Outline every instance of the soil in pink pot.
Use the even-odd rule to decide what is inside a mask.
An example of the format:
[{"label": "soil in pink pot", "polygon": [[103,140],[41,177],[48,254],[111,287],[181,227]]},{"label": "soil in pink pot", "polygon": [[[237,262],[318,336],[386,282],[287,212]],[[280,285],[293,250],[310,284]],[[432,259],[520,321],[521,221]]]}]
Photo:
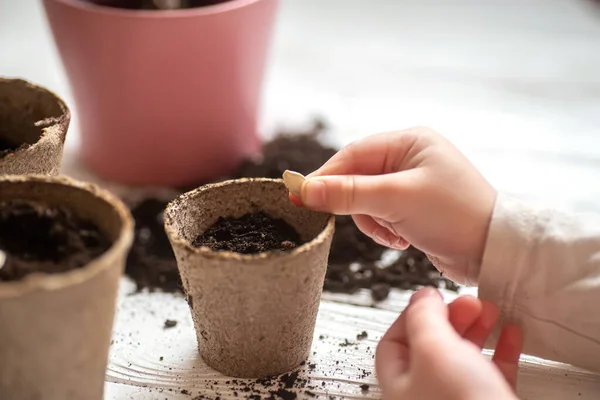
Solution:
[{"label": "soil in pink pot", "polygon": [[[89,2],[110,7],[126,9],[160,9],[153,0],[86,0]],[[232,0],[181,0],[180,3],[179,9],[190,8],[194,8],[208,6],[223,3]]]}]

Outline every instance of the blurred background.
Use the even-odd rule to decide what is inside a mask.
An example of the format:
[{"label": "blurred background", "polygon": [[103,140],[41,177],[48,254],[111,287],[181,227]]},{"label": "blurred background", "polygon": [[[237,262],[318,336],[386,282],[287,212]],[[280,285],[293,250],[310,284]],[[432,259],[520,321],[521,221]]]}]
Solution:
[{"label": "blurred background", "polygon": [[[499,189],[521,197],[585,211],[600,211],[600,8],[589,0],[282,0],[266,77],[260,122],[262,131],[268,137],[277,127],[305,125],[315,116],[321,116],[331,124],[332,133],[341,144],[375,132],[426,124],[449,137]],[[40,0],[5,0],[0,2],[0,75],[24,78],[45,86],[61,95],[72,106],[74,115],[67,143],[67,154],[76,151],[79,133],[77,110]]]}]

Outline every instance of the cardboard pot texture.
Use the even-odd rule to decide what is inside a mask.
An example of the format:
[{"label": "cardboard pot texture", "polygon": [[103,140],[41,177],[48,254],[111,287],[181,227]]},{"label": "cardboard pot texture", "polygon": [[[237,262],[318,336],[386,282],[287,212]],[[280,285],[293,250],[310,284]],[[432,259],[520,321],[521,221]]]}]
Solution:
[{"label": "cardboard pot texture", "polygon": [[20,79],[8,79],[0,78],[0,135],[11,142],[25,146],[0,158],[0,175],[11,174],[17,175],[31,174],[57,175],[60,169],[64,144],[71,117],[70,112],[64,101],[50,91]]},{"label": "cardboard pot texture", "polygon": [[[165,213],[165,228],[173,247],[193,318],[200,354],[208,365],[228,376],[248,378],[255,378],[287,372],[306,360],[310,352],[334,228],[334,216],[296,207],[289,201],[288,192],[282,180],[264,179],[242,179],[207,185],[179,197],[169,204]],[[226,252],[214,252],[207,248],[194,248],[189,244],[221,217],[238,217],[255,211],[263,211],[276,218],[282,218],[295,227],[302,239],[309,242],[289,252],[273,252],[249,255]]]},{"label": "cardboard pot texture", "polygon": [[50,275],[32,274],[20,281],[0,283],[0,398],[26,400],[34,399],[55,400],[102,400],[104,382],[119,283],[127,253],[133,240],[133,221],[127,208],[109,193],[94,186],[61,177],[38,176],[0,176],[0,201],[15,199],[32,200],[65,207],[96,224],[113,243],[105,253],[82,268],[63,273]]}]

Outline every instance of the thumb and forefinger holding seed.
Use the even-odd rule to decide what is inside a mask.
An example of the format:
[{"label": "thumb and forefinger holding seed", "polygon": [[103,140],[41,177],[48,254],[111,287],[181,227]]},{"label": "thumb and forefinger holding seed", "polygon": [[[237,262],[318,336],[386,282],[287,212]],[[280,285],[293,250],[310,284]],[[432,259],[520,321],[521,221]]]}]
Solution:
[{"label": "thumb and forefinger holding seed", "polygon": [[[296,206],[309,208],[316,211],[330,212],[339,215],[351,215],[358,228],[365,234],[381,245],[400,250],[404,250],[410,245],[403,237],[396,232],[386,218],[388,213],[390,200],[389,193],[402,188],[403,180],[399,180],[396,176],[387,175],[373,176],[329,176],[325,178],[314,179],[309,176],[305,177],[297,172],[286,170],[282,176],[289,191],[289,198]],[[395,201],[395,205],[401,209],[402,205]]]}]

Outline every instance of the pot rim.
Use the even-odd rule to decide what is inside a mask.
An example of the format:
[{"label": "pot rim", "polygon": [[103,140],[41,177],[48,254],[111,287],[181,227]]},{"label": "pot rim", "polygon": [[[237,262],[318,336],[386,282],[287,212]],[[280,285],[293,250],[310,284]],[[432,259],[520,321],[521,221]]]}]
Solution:
[{"label": "pot rim", "polygon": [[[0,163],[6,163],[10,162],[12,158],[32,150],[40,145],[40,142],[53,131],[70,123],[71,115],[70,109],[64,99],[52,91],[45,87],[27,80],[17,77],[13,78],[0,76],[0,83],[21,83],[29,90],[38,90],[43,91],[51,95],[56,101],[61,109],[62,113],[60,116],[54,117],[49,117],[35,122],[36,126],[46,126],[42,128],[40,136],[36,142],[29,145],[22,149],[18,149],[10,152],[0,159]],[[66,136],[67,127],[65,127],[65,131],[62,136]]]},{"label": "pot rim", "polygon": [[178,19],[216,15],[240,9],[262,1],[278,1],[276,0],[230,0],[222,3],[187,9],[169,10],[145,10],[125,9],[107,6],[79,0],[44,0],[44,2],[53,2],[68,6],[79,11],[93,13],[108,16],[132,19],[146,19],[150,20],[157,19]]},{"label": "pot rim", "polygon": [[165,230],[173,246],[178,246],[183,248],[190,253],[197,254],[210,259],[236,260],[245,262],[261,260],[271,260],[275,259],[295,256],[297,254],[311,251],[313,248],[321,244],[328,238],[333,235],[335,227],[335,215],[329,214],[325,227],[311,240],[303,244],[288,252],[265,252],[254,254],[243,254],[227,251],[214,251],[205,246],[199,247],[192,246],[190,242],[179,234],[174,225],[174,208],[179,206],[191,198],[195,198],[204,192],[221,188],[227,186],[251,183],[277,183],[285,187],[283,179],[259,178],[240,178],[204,185],[198,188],[183,194],[168,203],[164,213],[164,224]]},{"label": "pot rim", "polygon": [[78,189],[109,204],[117,212],[122,225],[118,237],[106,251],[83,267],[56,274],[31,274],[18,281],[0,282],[0,300],[18,297],[34,291],[50,291],[61,290],[68,287],[80,284],[91,279],[95,276],[113,266],[112,260],[117,258],[119,253],[126,253],[133,242],[134,232],[134,221],[128,209],[122,201],[106,190],[94,184],[77,180],[64,176],[50,176],[35,174],[27,175],[8,175],[0,176],[0,183],[33,183],[45,185],[47,184],[57,186],[59,190],[65,187]]}]

